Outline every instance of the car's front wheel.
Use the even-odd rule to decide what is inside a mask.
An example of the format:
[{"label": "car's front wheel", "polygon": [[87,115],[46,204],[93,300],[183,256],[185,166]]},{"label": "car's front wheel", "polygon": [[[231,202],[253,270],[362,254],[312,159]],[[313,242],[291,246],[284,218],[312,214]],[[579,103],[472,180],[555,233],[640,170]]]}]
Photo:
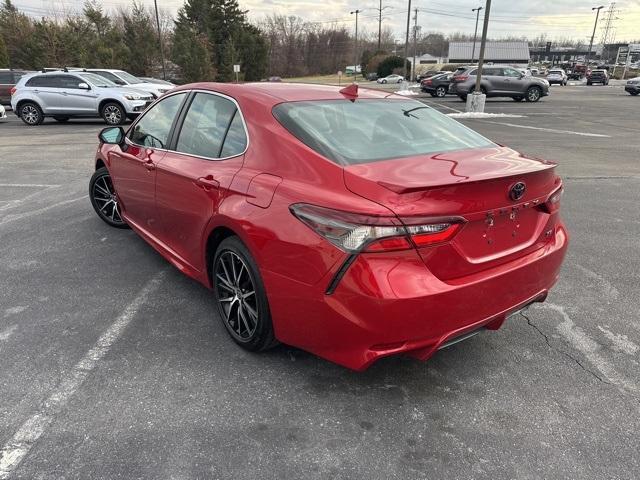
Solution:
[{"label": "car's front wheel", "polygon": [[31,102],[27,102],[20,105],[19,111],[20,117],[24,123],[30,126],[34,126],[42,124],[44,120],[44,115],[40,107],[35,103]]},{"label": "car's front wheel", "polygon": [[213,288],[218,312],[228,332],[237,344],[250,351],[263,351],[278,344],[274,334],[266,292],[256,263],[248,250],[238,237],[232,236],[222,241],[216,251],[212,266]]},{"label": "car's front wheel", "polygon": [[110,125],[120,125],[124,123],[126,119],[126,113],[123,107],[117,103],[113,102],[109,102],[102,107],[101,116],[106,123]]},{"label": "car's front wheel", "polygon": [[531,87],[527,90],[525,98],[529,102],[536,102],[540,99],[542,95],[542,90],[538,87]]},{"label": "car's front wheel", "polygon": [[128,228],[128,226],[121,216],[119,204],[116,192],[109,172],[106,167],[102,167],[95,171],[91,178],[89,188],[89,195],[92,206],[100,218],[112,227],[121,228]]},{"label": "car's front wheel", "polygon": [[440,98],[445,97],[446,93],[446,88],[442,86],[436,88],[436,93],[435,91],[436,96]]}]

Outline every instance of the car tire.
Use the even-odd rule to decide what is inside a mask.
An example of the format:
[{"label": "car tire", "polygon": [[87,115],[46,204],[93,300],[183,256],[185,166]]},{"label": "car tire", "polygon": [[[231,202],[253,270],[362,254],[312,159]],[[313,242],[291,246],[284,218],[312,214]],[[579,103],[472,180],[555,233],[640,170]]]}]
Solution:
[{"label": "car tire", "polygon": [[68,121],[70,118],[71,117],[63,116],[54,116],[53,119],[60,123],[64,123]]},{"label": "car tire", "polygon": [[387,82],[387,80],[382,80],[381,82],[382,84],[386,84]]},{"label": "car tire", "polygon": [[591,82],[587,82],[587,86],[591,86],[593,84]]},{"label": "car tire", "polygon": [[126,113],[123,107],[119,104],[115,102],[108,102],[103,105],[100,115],[107,124],[115,126],[124,124],[127,118]]},{"label": "car tire", "polygon": [[213,283],[213,291],[218,313],[225,327],[232,338],[238,345],[249,351],[262,351],[272,348],[279,343],[275,337],[266,292],[257,265],[248,249],[238,237],[232,236],[223,240],[217,248],[211,268]]},{"label": "car tire", "polygon": [[435,96],[439,98],[442,98],[446,96],[446,88],[442,86],[440,86],[436,88]]},{"label": "car tire", "polygon": [[467,95],[458,95],[461,101],[466,102],[467,100]]},{"label": "car tire", "polygon": [[534,103],[538,101],[539,101],[542,96],[542,91],[539,87],[535,86],[528,88],[525,95],[527,102],[531,102]]},{"label": "car tire", "polygon": [[635,96],[637,96],[640,92],[630,92],[629,91],[630,95]]},{"label": "car tire", "polygon": [[92,206],[100,218],[109,225],[116,228],[129,228],[125,221],[121,217],[118,201],[108,169],[104,166],[95,171],[90,180],[89,189],[89,195]]},{"label": "car tire", "polygon": [[19,111],[21,120],[28,126],[36,126],[42,124],[44,120],[44,115],[39,105],[34,102],[26,102],[20,105]]}]

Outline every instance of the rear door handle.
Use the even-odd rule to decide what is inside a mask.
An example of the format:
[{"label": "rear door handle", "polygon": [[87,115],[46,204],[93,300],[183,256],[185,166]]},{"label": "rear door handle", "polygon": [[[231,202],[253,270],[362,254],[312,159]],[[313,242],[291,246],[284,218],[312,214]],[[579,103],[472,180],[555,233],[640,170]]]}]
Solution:
[{"label": "rear door handle", "polygon": [[207,190],[214,188],[216,189],[219,188],[219,182],[215,180],[213,176],[212,175],[208,175],[205,177],[200,177],[196,179],[195,184],[204,189]]}]

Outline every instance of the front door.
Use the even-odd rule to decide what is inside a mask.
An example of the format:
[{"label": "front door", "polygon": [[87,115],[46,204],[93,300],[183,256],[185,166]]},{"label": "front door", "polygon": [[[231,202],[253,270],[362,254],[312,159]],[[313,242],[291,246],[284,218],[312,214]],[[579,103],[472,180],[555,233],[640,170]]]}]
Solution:
[{"label": "front door", "polygon": [[526,89],[526,85],[528,81],[522,73],[515,69],[511,67],[505,67],[504,70],[506,90],[509,93],[522,93],[522,96],[524,96]]},{"label": "front door", "polygon": [[181,126],[176,127],[177,135],[173,151],[169,151],[157,167],[156,198],[162,226],[162,240],[173,252],[194,269],[201,270],[201,258],[203,235],[210,220],[217,211],[235,175],[242,166],[247,143],[246,131],[242,117],[234,100],[214,93],[196,92],[193,97]]},{"label": "front door", "polygon": [[151,107],[129,131],[123,148],[116,147],[109,154],[111,175],[124,219],[153,235],[157,235],[157,219],[155,197],[156,170],[165,155],[172,128],[187,93],[179,93],[165,98]]}]

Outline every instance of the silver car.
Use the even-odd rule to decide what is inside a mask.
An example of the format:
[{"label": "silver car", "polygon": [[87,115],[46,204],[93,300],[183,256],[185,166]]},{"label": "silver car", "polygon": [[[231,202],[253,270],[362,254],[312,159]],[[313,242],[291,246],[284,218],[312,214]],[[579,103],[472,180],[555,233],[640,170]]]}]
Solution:
[{"label": "silver car", "polygon": [[168,82],[156,82],[143,80],[125,71],[116,69],[97,69],[90,68],[85,71],[97,74],[118,85],[132,88],[152,94],[154,98],[158,98],[173,88],[175,86]]},{"label": "silver car", "polygon": [[108,125],[119,125],[125,122],[127,118],[134,119],[154,101],[151,94],[121,87],[95,74],[80,71],[74,72],[56,71],[52,72],[28,74],[21,78],[11,98],[12,110],[28,125],[40,125],[46,117],[52,117],[59,122],[66,122],[72,117],[101,117]]},{"label": "silver car", "polygon": [[[549,95],[549,82],[545,79],[525,75],[515,68],[508,66],[487,65],[483,67],[480,90],[488,97],[510,97],[516,101],[537,102],[540,98]],[[454,73],[448,92],[458,95],[462,101],[466,101],[467,95],[473,92],[476,86],[477,65],[467,67],[461,67]]]},{"label": "silver car", "polygon": [[558,84],[562,86],[567,86],[568,77],[563,69],[553,69],[548,72],[547,78],[546,78],[550,85],[554,84]]},{"label": "silver car", "polygon": [[400,75],[395,74],[391,74],[386,77],[381,78],[377,80],[377,83],[383,84],[392,83],[400,83],[404,81],[406,79]]}]

